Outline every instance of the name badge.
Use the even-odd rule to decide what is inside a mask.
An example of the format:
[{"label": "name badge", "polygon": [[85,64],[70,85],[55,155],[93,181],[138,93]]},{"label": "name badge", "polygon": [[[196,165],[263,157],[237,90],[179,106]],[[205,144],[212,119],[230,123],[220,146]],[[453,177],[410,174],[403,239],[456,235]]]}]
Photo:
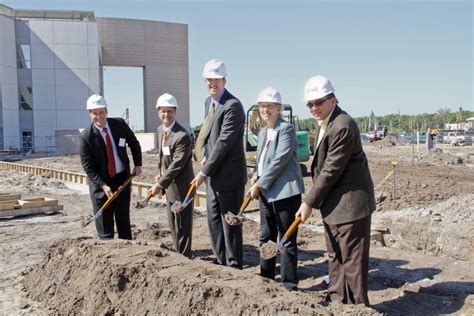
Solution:
[{"label": "name badge", "polygon": [[168,146],[164,146],[163,145],[162,150],[163,155],[169,156],[170,154],[170,147]]},{"label": "name badge", "polygon": [[125,147],[125,139],[124,138],[120,138],[119,141],[119,146],[121,147]]}]

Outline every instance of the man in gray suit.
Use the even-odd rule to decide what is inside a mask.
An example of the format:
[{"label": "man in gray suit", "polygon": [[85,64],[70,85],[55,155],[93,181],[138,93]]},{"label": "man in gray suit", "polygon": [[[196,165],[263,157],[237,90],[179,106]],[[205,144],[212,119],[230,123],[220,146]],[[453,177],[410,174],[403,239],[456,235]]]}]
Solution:
[{"label": "man in gray suit", "polygon": [[312,214],[312,208],[319,209],[322,215],[325,229],[325,236],[328,253],[328,263],[330,282],[328,291],[327,300],[336,300],[346,303],[369,305],[368,294],[368,272],[371,214],[375,209],[374,189],[368,165],[367,159],[362,147],[359,129],[353,119],[337,105],[338,101],[335,96],[333,87],[329,80],[322,76],[316,76],[309,79],[305,86],[305,101],[312,115],[318,122],[316,133],[315,153],[311,168],[313,184],[299,209],[297,214],[301,215],[303,222]]},{"label": "man in gray suit", "polygon": [[240,101],[225,89],[226,79],[226,69],[222,61],[214,59],[207,62],[204,68],[203,76],[210,95],[205,101],[206,119],[196,141],[195,153],[202,166],[200,171],[193,180],[198,188],[206,179],[206,202],[212,250],[216,258],[215,263],[241,269],[243,263],[242,230],[242,225],[230,226],[224,219],[224,215],[229,211],[237,214],[244,197],[244,190],[247,179],[246,165],[243,144],[243,137],[245,118],[244,110]]},{"label": "man in gray suit", "polygon": [[157,183],[149,190],[155,195],[164,190],[166,195],[167,205],[167,211],[171,234],[175,245],[175,250],[187,257],[191,259],[192,224],[194,204],[190,202],[180,213],[176,214],[171,211],[171,205],[176,201],[182,201],[186,195],[191,181],[194,176],[192,164],[192,140],[186,129],[179,124],[175,119],[178,105],[175,97],[168,93],[165,93],[158,98],[156,105],[158,111],[158,115],[162,123],[157,130],[159,154],[158,167],[159,175],[157,178]]}]

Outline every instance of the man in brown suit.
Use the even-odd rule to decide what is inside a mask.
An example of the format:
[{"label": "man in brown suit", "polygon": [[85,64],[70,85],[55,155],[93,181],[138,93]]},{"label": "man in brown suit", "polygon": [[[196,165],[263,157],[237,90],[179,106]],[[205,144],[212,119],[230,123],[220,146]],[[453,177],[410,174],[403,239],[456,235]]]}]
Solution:
[{"label": "man in brown suit", "polygon": [[298,211],[297,215],[301,215],[303,222],[311,215],[313,208],[321,210],[325,229],[325,236],[328,253],[328,263],[330,282],[328,291],[327,300],[336,300],[346,303],[369,305],[368,294],[368,272],[371,214],[375,209],[374,189],[368,165],[367,159],[362,147],[359,130],[354,120],[337,105],[338,101],[334,94],[334,88],[327,78],[320,76],[316,76],[309,79],[305,86],[305,101],[312,115],[318,122],[316,133],[315,153],[311,168],[313,184]]},{"label": "man in brown suit", "polygon": [[175,244],[176,251],[191,259],[191,253],[193,203],[189,203],[181,212],[176,214],[171,211],[171,205],[176,201],[182,201],[186,195],[190,184],[194,177],[192,163],[192,141],[190,135],[180,124],[175,121],[177,105],[175,97],[170,94],[166,93],[158,98],[156,106],[158,111],[158,115],[162,123],[157,130],[159,154],[158,169],[160,174],[157,178],[157,183],[149,190],[155,195],[159,192],[164,190],[166,195],[168,218],[172,237]]}]

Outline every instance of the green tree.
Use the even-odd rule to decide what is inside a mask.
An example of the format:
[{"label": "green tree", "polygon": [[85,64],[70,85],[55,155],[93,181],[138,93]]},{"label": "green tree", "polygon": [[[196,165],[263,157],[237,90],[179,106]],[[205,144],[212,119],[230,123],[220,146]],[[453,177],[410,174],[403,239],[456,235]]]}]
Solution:
[{"label": "green tree", "polygon": [[448,117],[451,111],[450,109],[446,108],[440,108],[436,113],[440,119],[443,124],[443,129],[444,127],[444,126],[447,122]]}]

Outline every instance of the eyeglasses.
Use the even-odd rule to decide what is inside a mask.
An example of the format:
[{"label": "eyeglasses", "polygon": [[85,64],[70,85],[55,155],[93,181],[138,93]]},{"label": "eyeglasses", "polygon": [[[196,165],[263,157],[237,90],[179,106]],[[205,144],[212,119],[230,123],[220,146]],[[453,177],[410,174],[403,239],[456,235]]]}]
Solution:
[{"label": "eyeglasses", "polygon": [[261,109],[268,109],[268,108],[272,109],[278,106],[278,104],[274,103],[262,103],[258,105],[258,108]]},{"label": "eyeglasses", "polygon": [[309,102],[305,105],[310,109],[313,107],[321,107],[324,103],[332,98],[332,96],[328,97],[326,97],[322,99],[318,100],[314,102]]}]

